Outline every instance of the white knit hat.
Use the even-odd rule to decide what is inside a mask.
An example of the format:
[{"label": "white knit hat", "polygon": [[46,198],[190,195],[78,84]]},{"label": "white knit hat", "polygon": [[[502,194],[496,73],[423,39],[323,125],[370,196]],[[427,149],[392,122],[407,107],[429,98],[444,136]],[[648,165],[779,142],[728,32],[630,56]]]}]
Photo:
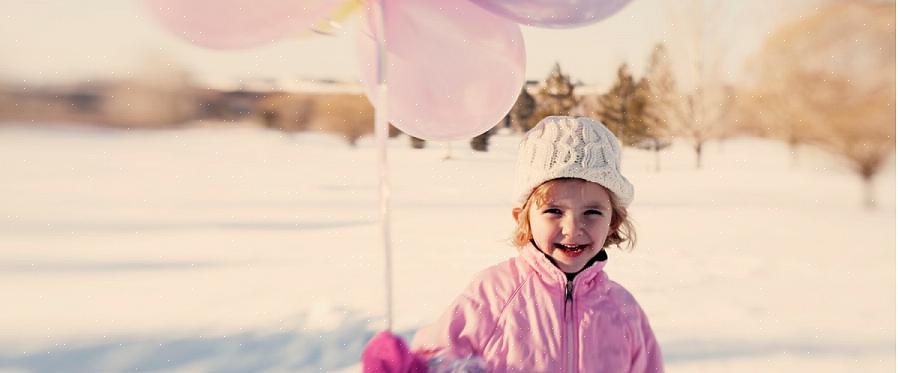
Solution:
[{"label": "white knit hat", "polygon": [[633,186],[621,173],[621,149],[617,138],[601,123],[588,117],[550,116],[543,119],[532,129],[526,133],[520,145],[515,173],[514,192],[518,206],[523,206],[534,188],[547,181],[558,178],[577,178],[597,183],[605,187],[624,208],[632,202],[634,194]]}]

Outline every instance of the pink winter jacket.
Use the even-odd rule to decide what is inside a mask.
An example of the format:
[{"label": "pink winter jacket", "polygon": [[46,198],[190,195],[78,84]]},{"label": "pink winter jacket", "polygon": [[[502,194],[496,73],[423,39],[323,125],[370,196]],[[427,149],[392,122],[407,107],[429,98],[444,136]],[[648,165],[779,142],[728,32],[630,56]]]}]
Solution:
[{"label": "pink winter jacket", "polygon": [[563,272],[556,267],[535,247],[528,245],[520,249],[520,255],[482,271],[435,324],[418,331],[411,345],[418,355],[460,358],[481,355],[489,372],[663,372],[662,355],[646,316],[632,295],[620,285],[610,280],[603,270],[606,261],[596,262],[576,276],[572,284],[568,282]]}]

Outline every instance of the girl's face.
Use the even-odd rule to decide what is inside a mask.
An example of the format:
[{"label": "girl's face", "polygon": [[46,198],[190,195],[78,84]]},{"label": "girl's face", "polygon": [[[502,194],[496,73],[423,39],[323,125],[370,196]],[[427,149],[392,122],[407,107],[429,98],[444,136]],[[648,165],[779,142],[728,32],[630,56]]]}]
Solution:
[{"label": "girl's face", "polygon": [[596,183],[580,180],[564,180],[550,189],[544,205],[535,204],[528,208],[530,227],[533,239],[539,249],[553,258],[562,271],[572,273],[581,270],[589,259],[596,255],[603,247],[610,230],[612,211],[610,195],[604,187]]}]

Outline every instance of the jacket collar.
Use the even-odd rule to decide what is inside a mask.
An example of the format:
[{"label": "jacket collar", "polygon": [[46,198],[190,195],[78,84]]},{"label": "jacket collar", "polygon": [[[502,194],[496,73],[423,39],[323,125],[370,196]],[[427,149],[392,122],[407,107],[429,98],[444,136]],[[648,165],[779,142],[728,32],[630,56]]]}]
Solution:
[{"label": "jacket collar", "polygon": [[[564,285],[567,280],[564,272],[557,267],[548,259],[544,253],[535,247],[531,242],[519,248],[520,256],[537,272],[540,277]],[[603,270],[607,260],[603,261],[597,261],[579,273],[574,280],[575,285],[584,282],[591,282],[595,279],[602,279],[607,277]]]}]

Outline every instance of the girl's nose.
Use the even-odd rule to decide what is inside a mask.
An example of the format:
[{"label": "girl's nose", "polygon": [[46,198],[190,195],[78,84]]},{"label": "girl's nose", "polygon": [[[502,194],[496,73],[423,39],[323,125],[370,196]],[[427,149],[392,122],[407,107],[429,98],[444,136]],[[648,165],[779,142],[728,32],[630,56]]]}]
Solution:
[{"label": "girl's nose", "polygon": [[569,215],[562,220],[562,234],[568,236],[575,236],[581,234],[584,227],[581,220],[574,216]]}]

